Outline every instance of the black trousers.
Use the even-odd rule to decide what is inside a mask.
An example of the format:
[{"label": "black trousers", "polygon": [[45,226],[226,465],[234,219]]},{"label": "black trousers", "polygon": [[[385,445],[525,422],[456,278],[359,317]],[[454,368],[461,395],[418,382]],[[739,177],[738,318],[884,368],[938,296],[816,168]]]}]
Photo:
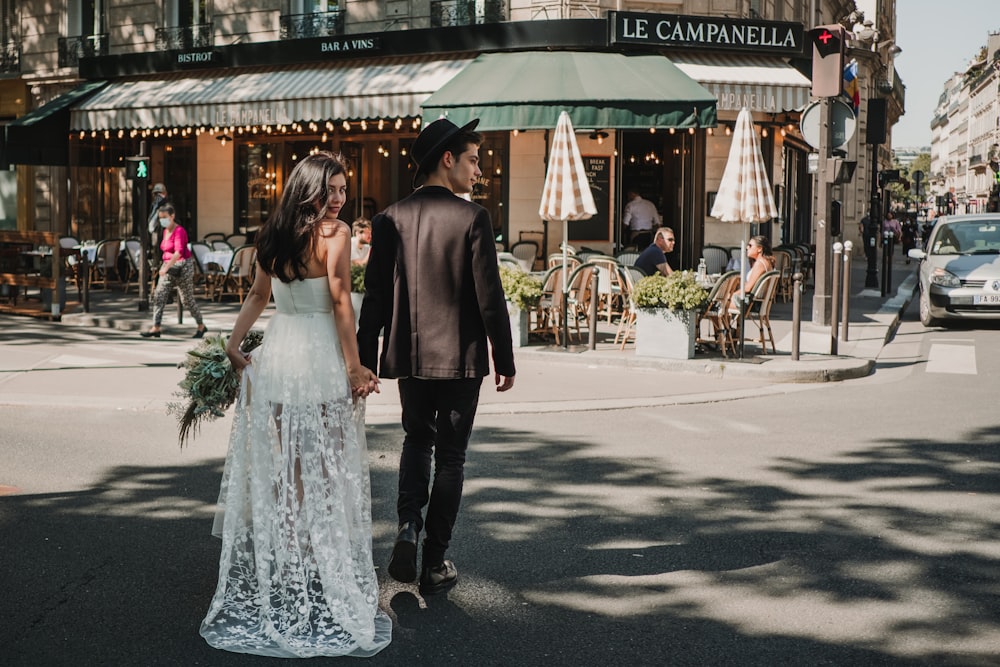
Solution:
[{"label": "black trousers", "polygon": [[[424,530],[423,566],[434,566],[440,564],[449,545],[462,497],[466,453],[477,408],[482,379],[434,380],[405,378],[398,381],[405,437],[400,461],[397,508],[399,523],[414,522],[419,530]],[[433,485],[431,481],[431,458],[434,462]],[[421,517],[426,506],[426,520]]]}]

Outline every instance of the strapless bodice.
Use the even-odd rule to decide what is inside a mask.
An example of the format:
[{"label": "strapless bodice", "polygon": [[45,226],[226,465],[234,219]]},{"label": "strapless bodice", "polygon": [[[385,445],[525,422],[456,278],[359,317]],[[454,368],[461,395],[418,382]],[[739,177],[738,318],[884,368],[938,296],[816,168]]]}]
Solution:
[{"label": "strapless bodice", "polygon": [[277,277],[272,277],[272,290],[276,308],[279,313],[292,314],[324,313],[333,311],[327,276],[294,280],[289,283],[283,283]]}]

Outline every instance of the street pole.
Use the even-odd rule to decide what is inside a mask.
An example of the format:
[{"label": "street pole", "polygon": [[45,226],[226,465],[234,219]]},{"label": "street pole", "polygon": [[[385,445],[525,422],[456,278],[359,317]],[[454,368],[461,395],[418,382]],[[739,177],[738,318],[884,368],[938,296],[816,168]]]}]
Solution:
[{"label": "street pole", "polygon": [[878,176],[876,156],[878,149],[878,144],[871,144],[871,167],[870,171],[871,185],[869,212],[869,223],[865,231],[865,246],[867,265],[865,288],[879,288],[877,265],[877,241],[881,222],[878,218],[878,213],[881,209],[878,187]]},{"label": "street pole", "polygon": [[816,180],[818,186],[817,191],[815,238],[816,243],[812,319],[813,325],[822,326],[828,325],[831,299],[831,273],[830,269],[831,231],[827,222],[829,218],[833,175],[830,171],[828,163],[832,155],[832,145],[831,98],[823,96],[820,100],[820,127],[818,152],[819,156]]}]

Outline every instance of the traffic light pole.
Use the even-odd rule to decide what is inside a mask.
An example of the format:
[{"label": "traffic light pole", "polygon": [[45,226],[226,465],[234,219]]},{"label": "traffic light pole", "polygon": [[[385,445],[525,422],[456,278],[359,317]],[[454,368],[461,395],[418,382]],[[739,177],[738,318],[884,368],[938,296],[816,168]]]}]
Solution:
[{"label": "traffic light pole", "polygon": [[821,97],[820,101],[820,128],[818,152],[819,156],[816,176],[817,190],[814,235],[816,244],[814,278],[814,291],[812,313],[812,324],[819,326],[829,325],[831,301],[831,230],[829,225],[833,175],[830,171],[828,162],[832,155],[831,97]]}]

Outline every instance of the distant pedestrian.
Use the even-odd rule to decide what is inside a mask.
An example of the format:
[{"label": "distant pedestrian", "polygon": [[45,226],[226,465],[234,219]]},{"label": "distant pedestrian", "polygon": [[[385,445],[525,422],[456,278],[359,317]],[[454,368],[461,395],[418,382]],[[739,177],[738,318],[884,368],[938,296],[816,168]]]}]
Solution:
[{"label": "distant pedestrian", "polygon": [[623,227],[629,230],[629,242],[638,249],[642,248],[650,243],[653,227],[659,223],[659,216],[656,206],[650,201],[643,198],[638,191],[633,189],[628,192],[629,201],[624,208],[622,223]]},{"label": "distant pedestrian", "polygon": [[164,308],[170,295],[175,288],[179,289],[182,306],[189,310],[199,326],[192,338],[202,338],[207,330],[203,322],[202,315],[194,294],[194,263],[191,251],[188,247],[188,236],[186,230],[175,222],[175,208],[170,204],[162,204],[157,212],[158,222],[163,235],[160,245],[162,257],[156,288],[151,296],[153,315],[153,325],[149,330],[139,333],[143,338],[161,337],[161,323]]},{"label": "distant pedestrian", "polygon": [[159,182],[154,184],[152,191],[152,201],[148,215],[147,222],[150,240],[150,248],[155,248],[158,242],[160,230],[160,225],[158,213],[160,206],[168,202],[169,196],[166,186]]}]

